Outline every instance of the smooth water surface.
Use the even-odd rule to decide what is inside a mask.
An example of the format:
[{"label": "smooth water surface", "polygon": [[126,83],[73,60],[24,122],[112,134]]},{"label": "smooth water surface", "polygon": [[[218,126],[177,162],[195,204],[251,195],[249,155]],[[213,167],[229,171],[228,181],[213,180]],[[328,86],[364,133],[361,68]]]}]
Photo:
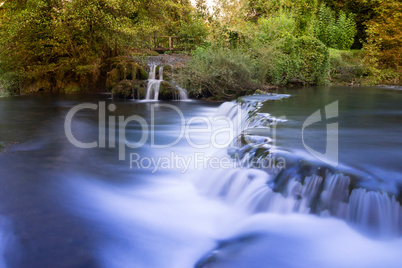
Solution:
[{"label": "smooth water surface", "polygon": [[[183,138],[174,145],[163,148],[152,146],[173,143],[181,132],[183,120],[175,107],[182,112],[186,124],[196,116],[212,117],[217,111],[220,104],[199,101],[185,102],[147,102],[110,100],[107,95],[83,97],[26,96],[0,99],[0,140],[5,146],[0,155],[0,267],[164,267],[168,268],[209,267],[399,267],[402,262],[402,241],[398,234],[384,239],[368,236],[340,218],[297,213],[270,212],[253,214],[241,209],[242,201],[225,202],[204,192],[199,186],[202,182],[217,181],[229,175],[234,182],[238,181],[237,191],[242,191],[241,179],[265,182],[270,180],[270,175],[260,170],[205,168],[194,163],[195,153],[201,157],[226,155],[226,149],[198,148]],[[382,88],[319,87],[294,90],[288,90],[289,98],[266,102],[260,111],[277,117],[285,116],[287,121],[277,124],[276,140],[277,150],[320,165],[319,161],[305,151],[301,136],[301,128],[306,118],[316,111],[335,101],[339,101],[339,118],[334,121],[339,122],[339,166],[333,170],[357,175],[362,187],[398,194],[402,184],[402,139],[402,92]],[[71,144],[66,137],[64,126],[66,115],[76,104],[96,103],[116,104],[116,111],[106,113],[118,122],[118,117],[140,116],[148,122],[149,129],[143,130],[138,123],[132,122],[125,128],[127,140],[134,143],[143,135],[148,136],[147,143],[139,148],[125,148],[124,160],[119,160],[119,130],[115,128],[116,143],[114,149],[107,140],[104,148],[80,149]],[[86,109],[78,112],[74,117],[72,129],[76,139],[87,143],[99,140],[99,131],[110,134],[108,127],[99,129],[99,111]],[[305,129],[305,143],[318,151],[325,151],[326,124],[319,123]],[[138,155],[143,159],[183,159],[175,164],[155,167],[155,163],[143,163],[147,168],[130,167],[130,154]],[[209,144],[209,134],[193,132],[191,141],[197,144]],[[192,127],[204,129],[207,123],[200,120],[192,122]],[[274,206],[282,207],[286,200],[278,198]],[[150,138],[154,132],[154,145]],[[192,162],[185,169],[187,160]]]}]

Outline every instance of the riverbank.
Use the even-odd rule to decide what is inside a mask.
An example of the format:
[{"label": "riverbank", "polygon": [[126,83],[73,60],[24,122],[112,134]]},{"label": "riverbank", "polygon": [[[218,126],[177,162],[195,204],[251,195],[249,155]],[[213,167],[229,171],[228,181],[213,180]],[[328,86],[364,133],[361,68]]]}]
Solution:
[{"label": "riverbank", "polygon": [[[365,60],[364,50],[343,50],[329,49],[311,55],[314,59],[317,57],[322,59],[303,63],[303,69],[300,64],[302,58],[288,57],[294,66],[290,66],[288,61],[277,60],[276,57],[285,55],[272,49],[275,56],[268,56],[270,51],[256,53],[262,58],[257,60],[252,56],[257,52],[249,51],[202,48],[195,51],[191,56],[187,54],[167,54],[155,55],[135,53],[131,56],[111,58],[108,63],[98,81],[93,82],[97,85],[92,89],[86,89],[74,82],[69,82],[65,89],[57,90],[36,86],[34,91],[32,86],[28,89],[21,89],[22,94],[33,94],[47,92],[61,94],[77,94],[108,91],[116,98],[145,98],[151,65],[166,66],[164,78],[166,82],[162,85],[166,88],[168,82],[173,80],[188,91],[190,98],[203,99],[210,101],[218,101],[234,99],[257,91],[272,92],[282,89],[315,85],[370,86],[401,86],[401,76],[396,70],[377,70],[368,66]],[[0,88],[0,98],[11,96],[10,92]],[[154,75],[159,76],[159,67],[157,67]],[[318,72],[320,62],[324,71]],[[167,90],[162,90],[161,99],[166,99],[162,94]],[[169,85],[167,91],[174,93]]]},{"label": "riverbank", "polygon": [[382,70],[371,67],[367,64],[366,56],[363,50],[343,50],[329,49],[329,60],[330,66],[329,83],[335,85],[366,86],[379,86],[383,85],[392,86],[402,86],[401,74],[397,70],[389,69],[382,69]]},{"label": "riverbank", "polygon": [[10,96],[10,94],[1,88],[0,89],[0,98],[6,97]]},{"label": "riverbank", "polygon": [[251,94],[257,90],[270,91],[280,88],[299,87],[314,85],[327,85],[372,86],[380,84],[384,85],[401,85],[401,76],[396,70],[380,70],[369,66],[365,58],[365,52],[361,50],[340,50],[328,48],[313,38],[303,37],[305,38],[290,38],[284,42],[268,46],[250,49],[239,48],[235,49],[217,48],[212,47],[200,48],[193,52],[193,56],[179,74],[179,79],[183,87],[187,89],[190,97],[217,100],[228,100]]}]

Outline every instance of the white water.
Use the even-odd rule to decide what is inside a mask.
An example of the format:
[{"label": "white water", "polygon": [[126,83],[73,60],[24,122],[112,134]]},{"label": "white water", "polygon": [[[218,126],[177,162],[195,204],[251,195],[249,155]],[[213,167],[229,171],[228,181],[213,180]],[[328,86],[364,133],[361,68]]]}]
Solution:
[{"label": "white water", "polygon": [[196,188],[187,180],[161,178],[145,187],[134,186],[115,187],[95,181],[79,182],[69,182],[74,188],[75,195],[70,198],[73,209],[83,217],[88,219],[97,230],[104,234],[104,238],[98,242],[95,250],[100,267],[113,268],[145,267],[186,268],[191,267],[209,251],[218,245],[218,241],[235,239],[242,236],[257,235],[258,240],[235,246],[233,250],[229,247],[215,251],[218,262],[214,267],[313,267],[398,267],[402,260],[401,252],[402,240],[376,241],[361,235],[341,220],[333,218],[324,218],[307,214],[283,213],[288,206],[280,201],[287,201],[277,195],[276,212],[247,215],[236,207],[228,206],[218,200],[210,199],[198,193]]},{"label": "white water", "polygon": [[[147,87],[145,100],[152,100],[156,101],[160,98],[159,97],[160,86],[163,81],[163,73],[164,67],[163,65],[159,66],[159,75],[158,79],[156,79],[156,69],[159,65],[153,64],[149,66],[151,67],[150,68],[148,85]],[[177,88],[178,94],[177,99],[180,100],[188,100],[188,98],[186,90],[176,85],[173,85]],[[172,67],[172,73],[173,71],[173,65]]]},{"label": "white water", "polygon": [[190,181],[167,178],[161,178],[143,187],[136,185],[118,188],[95,181],[68,183],[73,188],[73,192],[80,194],[71,197],[71,208],[100,228],[100,232],[107,234],[106,239],[98,242],[98,247],[95,252],[99,257],[99,266],[107,268],[144,267],[157,268],[162,267],[183,268],[193,267],[196,261],[202,257],[204,253],[216,246],[216,240],[222,238],[223,228],[240,217],[232,210],[221,203],[199,195]]},{"label": "white water", "polygon": [[[202,193],[206,195],[219,198],[249,213],[271,212],[282,213],[312,213],[324,216],[331,216],[346,220],[357,229],[367,234],[388,238],[396,237],[402,234],[402,208],[395,198],[383,193],[375,192],[362,189],[355,189],[349,194],[351,179],[343,174],[326,171],[325,176],[314,175],[301,178],[304,183],[300,181],[299,174],[295,173],[285,184],[285,190],[278,192],[272,191],[275,187],[274,176],[257,169],[218,170],[214,176],[210,175],[201,177],[196,182]],[[236,135],[278,123],[274,118],[258,113],[253,117],[248,116],[255,109],[259,109],[252,106],[242,105],[242,109],[239,109],[240,105],[233,103],[223,103],[218,111],[217,115],[225,115],[233,120]],[[262,142],[258,140],[250,145],[256,148],[276,149],[265,141]],[[241,163],[243,165],[253,157],[252,152],[246,154]],[[248,144],[245,148],[251,148]],[[268,130],[268,134],[273,135]],[[259,157],[259,161],[264,160]],[[315,211],[311,211],[314,206]]]},{"label": "white water", "polygon": [[[398,267],[402,261],[402,241],[398,236],[401,212],[399,204],[387,195],[356,188],[349,196],[350,177],[337,173],[326,172],[324,176],[314,175],[304,178],[303,184],[297,176],[288,179],[282,192],[275,192],[275,177],[262,170],[243,168],[227,169],[206,169],[188,172],[181,176],[156,177],[138,174],[136,180],[144,179],[146,184],[125,185],[120,187],[88,179],[76,180],[66,180],[72,195],[62,201],[69,200],[70,209],[87,219],[104,235],[97,243],[96,253],[99,265],[106,268],[119,267],[192,268],[205,254],[218,246],[221,240],[233,241],[234,246],[214,250],[216,262],[209,266],[215,268],[264,267]],[[237,105],[225,103],[218,109],[217,116],[223,115],[236,120],[234,132],[239,135],[244,129],[263,128],[269,129],[272,122],[277,120],[265,114],[260,114],[252,120],[248,116],[250,110],[238,109]],[[258,236],[258,240],[236,244],[236,238],[253,234]],[[382,241],[363,236],[357,231],[393,239]],[[312,206],[320,202],[320,215],[312,215]],[[189,153],[198,151],[190,147],[168,148],[168,150],[185,150]],[[256,138],[252,140],[257,143],[262,141]],[[261,122],[257,122],[259,118],[265,118]],[[224,149],[219,154],[227,154]]]},{"label": "white water", "polygon": [[156,71],[157,65],[152,65],[150,66],[149,79],[146,94],[146,100],[158,100],[159,96],[160,85],[163,80],[163,67],[160,67],[159,72],[159,79],[156,79]]},{"label": "white water", "polygon": [[179,93],[178,92],[177,100],[189,100],[188,98],[187,91],[179,86],[177,85],[175,85],[175,86]]},{"label": "white water", "polygon": [[229,247],[215,251],[217,264],[210,267],[268,267],[397,267],[402,261],[400,250],[402,246],[402,240],[376,241],[361,235],[341,220],[333,218],[324,218],[307,214],[283,213],[287,209],[286,200],[277,195],[276,210],[269,213],[250,215],[245,214],[236,207],[227,206],[217,200],[209,199],[199,193],[189,181],[164,178],[145,187],[134,186],[114,187],[94,181],[83,183],[74,182],[75,194],[70,200],[77,202],[73,209],[80,208],[79,214],[90,221],[94,227],[105,236],[97,244],[96,253],[100,267],[113,268],[146,267],[185,268],[192,267],[209,251],[218,245],[218,241],[235,239],[242,236],[257,235],[258,239],[244,244],[235,245],[233,250]]}]

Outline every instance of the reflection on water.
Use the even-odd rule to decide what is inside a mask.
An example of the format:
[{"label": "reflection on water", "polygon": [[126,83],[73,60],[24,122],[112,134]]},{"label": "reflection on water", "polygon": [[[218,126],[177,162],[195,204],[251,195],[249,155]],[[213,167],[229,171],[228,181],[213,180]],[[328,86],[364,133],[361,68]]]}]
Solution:
[{"label": "reflection on water", "polygon": [[[13,226],[0,227],[0,267],[195,267],[361,267],[397,267],[401,262],[402,239],[394,233],[385,240],[370,237],[361,225],[347,225],[348,218],[333,214],[343,209],[350,198],[358,200],[366,192],[359,187],[383,191],[377,194],[387,198],[387,193],[398,195],[402,184],[401,155],[402,142],[398,136],[402,129],[401,91],[365,88],[310,88],[288,92],[292,96],[286,99],[266,102],[260,111],[278,117],[284,115],[287,121],[279,123],[276,137],[277,147],[270,147],[273,141],[265,138],[270,148],[282,153],[288,165],[282,177],[298,175],[294,180],[275,179],[277,175],[258,170],[205,168],[192,165],[183,175],[180,169],[171,167],[159,168],[154,174],[152,167],[146,169],[130,168],[130,154],[135,153],[144,158],[169,157],[173,154],[191,158],[197,152],[206,156],[227,155],[227,150],[217,151],[213,148],[194,149],[185,138],[170,148],[153,148],[150,138],[142,148],[127,148],[125,161],[118,161],[119,148],[79,149],[69,143],[64,132],[64,119],[68,111],[78,103],[103,101],[116,104],[116,112],[107,111],[107,116],[141,116],[151,125],[151,110],[154,110],[155,143],[162,144],[173,141],[180,132],[181,119],[176,112],[159,103],[108,100],[98,96],[80,97],[58,97],[46,96],[0,99],[0,142],[19,142],[0,153],[0,212]],[[339,99],[340,149],[340,167],[328,171],[339,181],[339,170],[347,174],[356,190],[355,194],[336,195],[327,189],[342,189],[325,176],[325,171],[316,172],[325,182],[304,172],[314,170],[321,165],[304,150],[301,139],[301,126],[308,115]],[[88,109],[78,112],[71,127],[76,138],[83,142],[90,142],[99,140],[98,111]],[[217,112],[219,104],[192,101],[194,102],[168,102],[181,110],[187,121],[196,116],[212,116]],[[320,151],[325,143],[325,124],[310,127],[306,143]],[[130,124],[125,131],[127,140],[136,141],[143,133],[137,124]],[[209,142],[209,136],[195,133],[191,138],[201,145]],[[358,218],[363,208],[356,205],[351,216]],[[390,215],[401,222],[402,212],[393,210]],[[368,225],[379,218],[367,212]],[[193,127],[205,128],[204,122],[194,122]],[[313,207],[305,204],[328,204],[328,207]],[[14,243],[4,237],[13,232]],[[372,203],[381,199],[372,192]],[[323,198],[318,202],[311,189]],[[15,257],[2,258],[3,251]]]}]

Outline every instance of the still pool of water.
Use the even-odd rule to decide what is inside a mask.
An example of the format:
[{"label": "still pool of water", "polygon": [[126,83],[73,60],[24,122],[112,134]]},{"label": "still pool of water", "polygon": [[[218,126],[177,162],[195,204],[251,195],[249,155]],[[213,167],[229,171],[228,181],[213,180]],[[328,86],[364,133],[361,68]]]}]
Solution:
[{"label": "still pool of water", "polygon": [[[153,267],[157,268],[228,267],[400,267],[402,260],[402,212],[398,201],[402,184],[402,91],[383,88],[315,87],[287,91],[290,97],[264,102],[258,111],[265,118],[285,118],[277,124],[275,136],[270,127],[261,145],[284,157],[287,167],[281,172],[234,167],[218,168],[203,165],[205,158],[229,159],[230,151],[237,150],[249,155],[251,151],[229,144],[218,150],[211,145],[211,135],[207,132],[208,122],[204,120],[217,114],[235,118],[239,112],[233,112],[234,104],[209,103],[201,101],[179,102],[147,102],[110,100],[107,95],[83,96],[28,96],[0,99],[0,142],[5,146],[0,154],[0,267]],[[303,144],[302,133],[303,123],[311,114],[338,100],[338,117],[306,127],[303,142],[315,150],[325,154],[326,124],[339,123],[339,166],[331,167],[310,155]],[[99,142],[105,132],[105,148],[78,149],[66,137],[64,126],[67,113],[78,104],[89,103],[99,105],[105,101],[106,126],[99,128],[99,110],[83,109],[75,114],[71,127],[76,139],[84,143]],[[149,128],[144,129],[135,121],[126,124],[124,137],[117,126],[110,130],[109,123],[113,120],[125,119],[134,115],[145,119]],[[138,148],[118,147],[123,138],[131,143],[138,142],[144,134],[147,138],[145,144]],[[183,123],[194,132],[175,142],[183,129]],[[231,133],[221,132],[215,138],[223,145]],[[130,155],[145,159],[141,167],[130,161]],[[226,127],[225,122],[212,121],[210,128]],[[240,133],[245,125],[240,123],[233,132]],[[112,133],[117,138],[115,143],[108,140]],[[109,104],[117,106],[115,111],[108,110]],[[155,146],[176,142],[171,146]],[[249,136],[260,140],[259,135]],[[253,126],[254,131],[262,126]]]}]

